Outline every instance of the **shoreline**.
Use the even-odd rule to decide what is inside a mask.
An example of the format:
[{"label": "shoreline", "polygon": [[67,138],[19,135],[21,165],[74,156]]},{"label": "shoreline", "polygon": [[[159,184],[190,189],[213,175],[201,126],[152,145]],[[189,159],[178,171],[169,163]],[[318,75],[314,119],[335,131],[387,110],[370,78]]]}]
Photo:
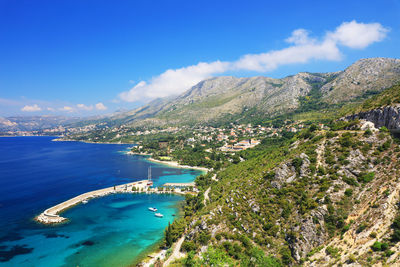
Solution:
[{"label": "shoreline", "polygon": [[177,168],[189,169],[193,169],[203,171],[206,173],[210,171],[210,169],[203,167],[194,166],[184,165],[180,165],[178,162],[174,161],[165,161],[159,160],[149,157],[145,159],[146,160],[157,163],[166,165]]},{"label": "shoreline", "polygon": [[[136,265],[134,266],[146,267],[150,267],[154,265],[159,258],[162,262],[163,261],[167,258],[167,252],[169,250],[159,245],[164,243],[162,238],[160,241],[156,243],[153,247],[149,249],[147,253],[143,253],[143,257],[139,261],[135,263]],[[177,203],[174,205],[178,210],[178,211],[177,215],[174,220],[183,216],[184,216],[184,205],[179,205],[181,204]],[[171,246],[174,247],[177,242],[177,241]],[[171,256],[170,254],[168,257]]]},{"label": "shoreline", "polygon": [[51,141],[58,142],[80,142],[90,144],[105,144],[122,145],[137,145],[134,143],[125,143],[119,142],[121,143],[115,142],[104,142],[86,141],[82,140],[64,139],[60,139],[59,137],[54,139]]},{"label": "shoreline", "polygon": [[[141,182],[147,184],[147,180],[144,180],[136,182],[115,186],[116,190],[112,187],[91,191],[77,196],[47,209],[33,219],[38,223],[49,225],[55,225],[66,222],[69,220],[59,215],[66,210],[80,204],[85,200],[93,198],[101,197],[116,193],[162,193],[183,195],[188,194],[193,194],[193,192],[182,191],[179,189],[158,191],[158,188],[151,188],[147,187],[142,189],[144,191],[132,191],[133,186],[137,187],[138,183]],[[155,263],[158,259],[165,260],[167,257],[167,249],[160,249],[159,244],[161,240],[145,251],[143,256],[138,259],[140,261],[135,261],[138,266],[150,266]],[[195,166],[181,165],[177,162],[173,161],[164,161],[151,158],[152,154],[141,153],[137,153],[127,150],[126,155],[137,155],[142,156],[148,161],[168,166],[173,168],[177,168],[198,170],[206,173],[210,171],[208,168]],[[135,143],[113,143],[109,142],[105,143],[97,142],[74,140],[69,139],[65,140],[60,140],[59,136],[51,136],[56,138],[51,141],[58,142],[81,142],[91,144],[135,145]],[[126,188],[129,186],[130,190]]]}]

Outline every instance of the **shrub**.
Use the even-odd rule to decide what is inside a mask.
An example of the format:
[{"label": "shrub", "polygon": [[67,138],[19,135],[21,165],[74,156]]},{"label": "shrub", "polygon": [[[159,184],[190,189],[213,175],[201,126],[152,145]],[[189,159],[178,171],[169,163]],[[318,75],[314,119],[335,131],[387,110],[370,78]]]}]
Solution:
[{"label": "shrub", "polygon": [[339,250],[338,248],[333,248],[335,247],[328,246],[325,251],[326,251],[326,254],[332,256],[332,257],[337,258],[339,255],[340,257]]},{"label": "shrub", "polygon": [[229,266],[233,265],[233,261],[226,253],[226,252],[218,248],[213,248],[215,247],[210,246],[204,254],[203,252],[203,257],[200,264],[204,266],[225,266],[225,265]]},{"label": "shrub", "polygon": [[359,185],[355,179],[350,177],[344,176],[343,176],[342,180],[349,185],[357,186]]},{"label": "shrub", "polygon": [[357,234],[362,232],[363,231],[367,228],[367,224],[365,223],[361,223],[363,224],[360,224],[356,231]]},{"label": "shrub", "polygon": [[368,129],[364,132],[364,136],[367,137],[371,136],[372,135],[372,131],[369,129]]},{"label": "shrub", "polygon": [[195,251],[197,250],[198,246],[192,241],[185,240],[182,245],[181,249],[184,251],[188,252]]},{"label": "shrub", "polygon": [[349,188],[345,190],[345,195],[349,197],[353,194],[353,190]]},{"label": "shrub", "polygon": [[376,173],[372,172],[367,173],[363,172],[361,173],[360,173],[358,178],[357,178],[359,182],[366,183],[367,183],[373,180],[375,176],[375,174]]},{"label": "shrub", "polygon": [[300,174],[300,169],[302,165],[303,161],[301,158],[294,158],[292,161],[292,165],[293,165],[295,169],[297,174]]},{"label": "shrub", "polygon": [[313,132],[317,130],[318,128],[319,127],[315,124],[312,124],[309,129],[311,133],[312,132]]},{"label": "shrub", "polygon": [[211,238],[211,236],[209,234],[203,232],[199,235],[198,239],[199,241],[202,245],[206,245]]},{"label": "shrub", "polygon": [[383,243],[378,241],[376,241],[371,247],[373,251],[384,251],[388,249],[389,245],[387,243]]},{"label": "shrub", "polygon": [[381,132],[389,132],[388,128],[384,126],[383,126],[378,130]]},{"label": "shrub", "polygon": [[398,215],[394,220],[391,226],[394,230],[394,231],[391,237],[391,241],[394,242],[399,242],[400,240],[400,215]]}]

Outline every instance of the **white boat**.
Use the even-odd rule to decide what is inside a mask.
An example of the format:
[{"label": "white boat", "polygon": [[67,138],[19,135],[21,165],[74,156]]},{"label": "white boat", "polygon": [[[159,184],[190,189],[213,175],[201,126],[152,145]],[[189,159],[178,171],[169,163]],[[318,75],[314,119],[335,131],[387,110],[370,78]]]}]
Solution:
[{"label": "white boat", "polygon": [[88,200],[83,200],[82,202],[83,204],[87,204],[88,202]]},{"label": "white boat", "polygon": [[155,216],[158,217],[162,218],[163,216],[163,214],[159,213],[155,213]]},{"label": "white boat", "polygon": [[151,211],[156,212],[157,210],[157,208],[149,207],[148,209]]}]

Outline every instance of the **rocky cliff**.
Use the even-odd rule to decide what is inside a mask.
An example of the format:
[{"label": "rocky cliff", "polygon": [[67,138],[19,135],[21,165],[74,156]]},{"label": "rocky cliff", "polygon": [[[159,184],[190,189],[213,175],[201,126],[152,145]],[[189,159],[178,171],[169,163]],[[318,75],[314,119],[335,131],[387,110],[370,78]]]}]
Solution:
[{"label": "rocky cliff", "polygon": [[349,120],[362,119],[374,123],[375,127],[379,128],[383,126],[394,132],[400,132],[400,104],[394,104],[396,105],[387,106],[376,109],[355,114],[345,117]]}]

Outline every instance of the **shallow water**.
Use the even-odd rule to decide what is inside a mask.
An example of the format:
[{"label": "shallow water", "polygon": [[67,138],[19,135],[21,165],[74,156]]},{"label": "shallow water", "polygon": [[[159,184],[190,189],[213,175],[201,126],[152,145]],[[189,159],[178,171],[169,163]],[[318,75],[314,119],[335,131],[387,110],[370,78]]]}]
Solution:
[{"label": "shallow water", "polygon": [[[56,226],[42,226],[32,221],[33,217],[49,207],[74,196],[88,191],[147,178],[147,168],[152,165],[152,175],[156,186],[169,182],[189,182],[202,172],[195,170],[177,169],[149,162],[140,156],[127,155],[123,152],[128,149],[129,145],[114,145],[88,144],[76,142],[52,142],[52,137],[17,137],[0,139],[0,266],[128,266],[150,249],[162,238],[165,227],[174,219],[173,214],[178,214],[178,206],[183,200],[183,196],[147,194],[117,194],[91,200],[87,203],[76,206],[62,214],[71,220],[67,224]],[[147,209],[151,206],[157,207],[164,217],[159,219]]]}]

